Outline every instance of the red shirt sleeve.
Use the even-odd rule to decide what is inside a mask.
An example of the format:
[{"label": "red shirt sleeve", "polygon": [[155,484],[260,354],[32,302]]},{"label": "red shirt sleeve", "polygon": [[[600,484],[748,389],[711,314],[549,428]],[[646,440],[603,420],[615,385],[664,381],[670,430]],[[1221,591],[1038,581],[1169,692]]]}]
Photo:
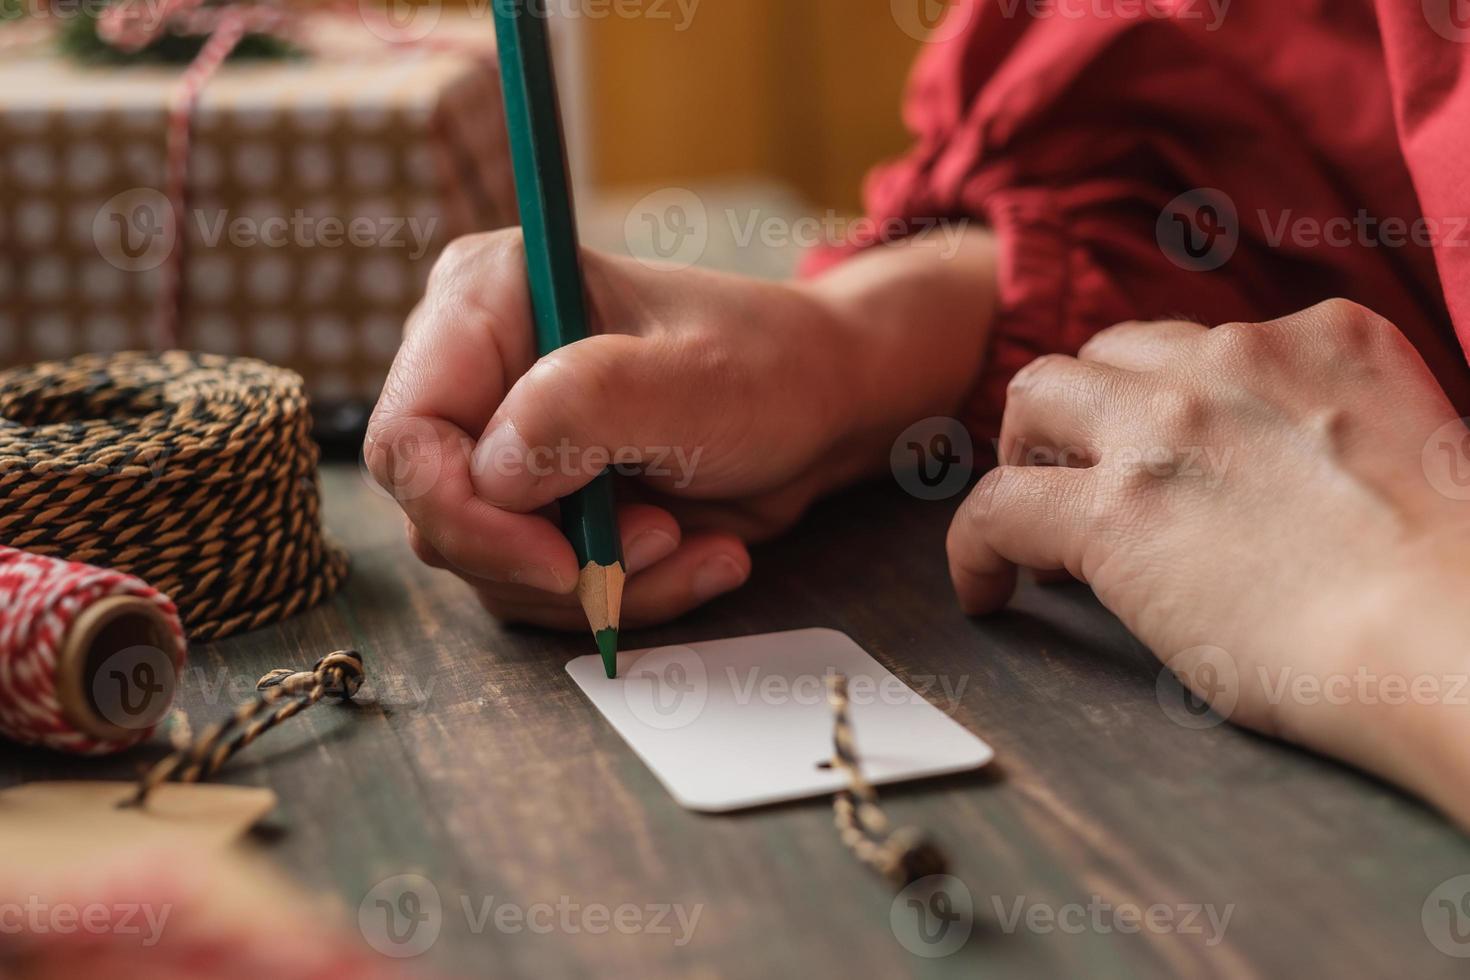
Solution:
[{"label": "red shirt sleeve", "polygon": [[[1370,0],[1047,0],[956,0],[914,69],[904,113],[916,143],[907,155],[872,172],[865,187],[866,210],[877,220],[978,217],[993,228],[1001,245],[999,313],[987,362],[966,419],[987,436],[998,428],[1006,381],[1041,352],[1075,352],[1092,333],[1128,319],[1187,318],[1210,324],[1271,319],[1337,295],[1358,301],[1396,322],[1419,348],[1455,401],[1470,410],[1470,373],[1447,310],[1455,309],[1462,337],[1470,337],[1470,256],[1444,256],[1413,234],[1420,198],[1451,210],[1470,166],[1454,146],[1464,127],[1470,82],[1457,72],[1470,46],[1432,38],[1409,22],[1422,4],[1378,0],[1395,22],[1382,32]],[[841,258],[837,250],[811,256],[809,272]],[[1460,293],[1447,307],[1440,272]],[[1405,47],[1384,52],[1403,33]]]},{"label": "red shirt sleeve", "polygon": [[1470,152],[1470,9],[1465,0],[1423,0],[1419,3],[1376,0],[1400,150],[1408,167],[1425,218],[1433,230],[1434,252],[1443,293],[1462,349],[1470,354]]}]

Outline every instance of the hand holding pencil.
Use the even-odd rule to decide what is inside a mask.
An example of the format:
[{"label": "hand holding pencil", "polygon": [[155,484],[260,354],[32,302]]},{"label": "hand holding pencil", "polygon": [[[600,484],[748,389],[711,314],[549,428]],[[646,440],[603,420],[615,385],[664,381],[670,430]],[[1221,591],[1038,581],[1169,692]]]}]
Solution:
[{"label": "hand holding pencil", "polygon": [[[583,249],[579,251],[587,338],[538,350],[530,266],[534,235],[529,228],[462,237],[444,252],[405,331],[405,339],[370,426],[364,457],[376,480],[392,491],[407,515],[409,543],[424,562],[460,575],[497,619],[584,631],[590,622],[577,593],[583,562],[561,529],[567,499],[602,475],[610,460],[629,465],[615,517],[626,574],[620,628],[665,622],[741,586],[751,572],[747,544],[785,531],[821,494],[886,467],[893,436],[914,419],[950,411],[970,382],[983,346],[968,312],[991,302],[993,250],[988,234],[976,228],[955,256],[926,249],[884,248],[811,282],[767,282],[692,268],[672,271]],[[927,309],[924,328],[915,331],[912,310]]]},{"label": "hand holding pencil", "polygon": [[[587,338],[589,329],[574,212],[545,12],[521,0],[493,5],[503,92],[538,347],[543,356]],[[618,636],[626,571],[616,521],[611,475],[604,470],[560,500],[561,522],[579,563],[577,594],[595,638],[608,678],[616,676]]]},{"label": "hand holding pencil", "polygon": [[[897,372],[881,332],[853,326],[826,290],[848,284],[827,278],[805,285],[756,281],[697,269],[659,271],[634,260],[583,250],[582,262],[593,335],[537,359],[522,235],[513,230],[463,237],[440,259],[414,315],[370,429],[365,458],[377,481],[394,493],[408,518],[408,539],[420,559],[463,577],[489,612],[503,621],[585,632],[589,624],[575,593],[580,565],[551,508],[604,469],[609,456],[639,464],[621,483],[617,517],[627,574],[621,629],[668,621],[741,586],[751,572],[748,544],[785,531],[824,492],[862,475],[885,470],[893,438],[910,420],[944,412],[931,402],[959,396],[945,379],[966,355],[947,329],[964,330],[965,319],[938,320],[927,330],[896,319],[892,335],[904,335],[931,365]],[[952,290],[915,269],[914,286],[935,303],[975,280],[960,262],[939,269],[967,277]],[[882,251],[857,262],[923,264],[937,253]],[[886,277],[854,267],[864,282],[883,284]],[[855,300],[852,308],[877,312],[882,305]]]}]

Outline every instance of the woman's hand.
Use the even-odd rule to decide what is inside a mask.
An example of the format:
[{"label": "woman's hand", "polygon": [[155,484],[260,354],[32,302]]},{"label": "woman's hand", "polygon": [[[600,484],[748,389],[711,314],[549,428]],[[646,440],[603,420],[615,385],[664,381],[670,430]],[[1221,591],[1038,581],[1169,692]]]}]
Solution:
[{"label": "woman's hand", "polygon": [[1183,322],[1121,324],[1099,334],[1074,357],[1044,356],[1019,374],[1010,385],[1000,444],[1002,465],[984,477],[954,520],[948,541],[951,572],[963,607],[974,614],[1003,606],[1013,590],[1017,566],[1066,570],[1082,580],[1199,695],[1242,724],[1329,752],[1407,784],[1470,823],[1470,793],[1466,792],[1470,698],[1470,436],[1420,357],[1392,324],[1353,303],[1331,301],[1274,322],[1205,327]]},{"label": "woman's hand", "polygon": [[395,495],[408,515],[411,544],[424,562],[452,570],[474,586],[486,607],[501,618],[571,629],[586,628],[574,591],[578,568],[555,520],[554,503],[615,462],[640,469],[618,512],[629,578],[624,597],[624,626],[667,619],[744,583],[751,569],[746,543],[788,527],[817,496],[885,464],[891,438],[914,418],[953,412],[978,369],[994,281],[991,239],[977,230],[964,235],[953,253],[925,244],[878,248],[807,284],[770,283],[695,270],[667,271],[588,252],[583,267],[596,335],[537,360],[521,238],[517,231],[477,236],[455,242],[437,264],[370,425],[364,457],[376,480]]}]

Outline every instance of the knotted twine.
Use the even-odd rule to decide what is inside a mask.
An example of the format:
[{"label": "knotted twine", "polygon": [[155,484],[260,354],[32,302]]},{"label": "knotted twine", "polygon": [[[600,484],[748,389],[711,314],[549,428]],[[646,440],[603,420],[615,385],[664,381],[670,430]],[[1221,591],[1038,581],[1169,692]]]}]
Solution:
[{"label": "knotted twine", "polygon": [[847,776],[848,786],[838,791],[834,798],[834,823],[842,841],[860,861],[881,875],[894,887],[900,889],[928,877],[947,873],[948,861],[943,851],[919,829],[906,827],[891,830],[888,818],[880,808],[877,794],[862,774],[849,711],[848,685],[846,675],[834,674],[828,677],[828,701],[833,710],[834,756],[830,764]]},{"label": "knotted twine", "polygon": [[191,640],[204,641],[267,625],[315,606],[339,587],[347,573],[347,556],[322,534],[317,476],[318,451],[310,436],[310,415],[300,376],[255,360],[180,352],[91,355],[0,372],[0,544],[132,575],[173,599]]},{"label": "knotted twine", "polygon": [[288,668],[273,669],[257,682],[257,697],[240,705],[229,717],[211,726],[196,740],[162,760],[140,778],[135,795],[123,805],[143,806],[157,787],[172,779],[181,783],[199,783],[216,775],[233,756],[249,746],[261,736],[293,717],[328,698],[349,702],[359,691],[366,680],[362,656],[356,650],[341,650],[321,658],[310,671],[294,671]]}]

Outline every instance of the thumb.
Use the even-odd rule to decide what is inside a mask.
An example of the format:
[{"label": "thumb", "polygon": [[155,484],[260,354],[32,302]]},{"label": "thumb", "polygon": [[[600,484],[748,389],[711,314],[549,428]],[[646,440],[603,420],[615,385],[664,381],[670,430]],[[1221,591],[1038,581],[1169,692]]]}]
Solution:
[{"label": "thumb", "polygon": [[610,465],[659,463],[672,469],[698,459],[687,450],[698,427],[698,402],[709,405],[708,393],[679,364],[679,359],[666,344],[647,338],[613,334],[589,337],[545,356],[516,382],[487,426],[476,447],[472,462],[474,492],[496,506],[521,513],[538,509],[584,486]]}]

